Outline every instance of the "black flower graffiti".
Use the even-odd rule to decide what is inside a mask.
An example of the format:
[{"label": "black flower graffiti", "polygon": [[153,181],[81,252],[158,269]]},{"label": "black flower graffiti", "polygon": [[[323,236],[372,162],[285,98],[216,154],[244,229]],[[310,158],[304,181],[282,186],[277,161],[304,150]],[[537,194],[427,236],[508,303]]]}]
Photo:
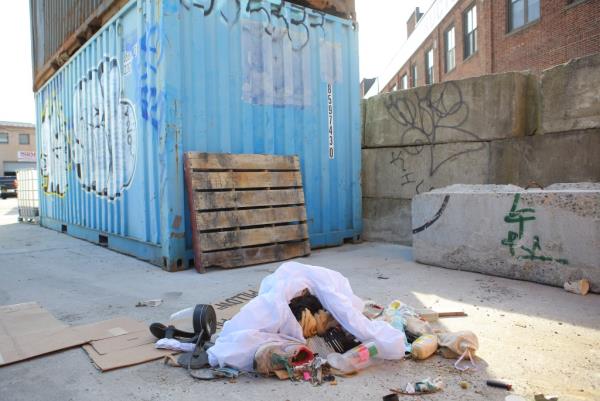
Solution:
[{"label": "black flower graffiti", "polygon": [[425,149],[425,144],[432,144],[428,148],[430,156],[429,177],[433,176],[441,166],[463,154],[474,152],[482,149],[486,146],[482,143],[478,143],[468,149],[452,153],[443,159],[437,160],[434,151],[436,146],[439,142],[440,131],[451,135],[453,141],[479,141],[480,139],[476,134],[464,128],[464,123],[469,119],[469,106],[464,102],[462,93],[458,85],[454,82],[449,82],[444,84],[429,86],[425,92],[414,90],[398,94],[388,95],[383,101],[389,116],[402,127],[400,144],[412,146],[404,148],[397,154],[392,153],[392,165],[400,160],[404,161],[400,156],[401,152],[405,152],[411,155],[418,155]]}]

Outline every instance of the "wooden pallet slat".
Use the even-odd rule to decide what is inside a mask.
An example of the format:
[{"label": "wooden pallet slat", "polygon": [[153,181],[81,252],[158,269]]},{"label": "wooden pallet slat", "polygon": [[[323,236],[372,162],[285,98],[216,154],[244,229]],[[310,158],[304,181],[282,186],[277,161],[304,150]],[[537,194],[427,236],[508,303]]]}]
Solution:
[{"label": "wooden pallet slat", "polygon": [[253,265],[294,258],[310,254],[310,247],[308,241],[304,241],[288,244],[278,244],[259,247],[242,248],[217,252],[211,252],[203,254],[204,264],[207,266],[216,266],[224,268],[231,268],[235,267]]},{"label": "wooden pallet slat", "polygon": [[196,192],[194,195],[194,201],[198,211],[207,210],[241,208],[267,206],[286,205],[296,205],[304,203],[304,193],[302,188],[296,189],[255,190],[239,191],[215,192]]},{"label": "wooden pallet slat", "polygon": [[194,189],[199,190],[241,189],[252,188],[298,187],[302,185],[300,171],[272,172],[259,172],[253,171],[251,172],[212,172],[196,173],[192,179],[192,185]]},{"label": "wooden pallet slat", "polygon": [[203,252],[223,249],[245,247],[256,245],[262,245],[308,238],[308,228],[306,224],[297,224],[295,225],[287,225],[271,227],[256,228],[240,230],[205,233],[200,234],[200,239],[202,246]]},{"label": "wooden pallet slat", "polygon": [[298,222],[307,220],[304,206],[287,207],[237,210],[227,211],[205,212],[197,212],[198,227],[202,231],[213,229],[226,229],[236,227],[244,227],[271,224],[279,224],[289,222]]},{"label": "wooden pallet slat", "polygon": [[185,179],[187,188],[193,239],[195,264],[197,270],[203,272],[206,266],[215,266],[230,268],[288,259],[309,254],[310,250],[308,229],[299,159],[295,156],[216,154],[188,152],[184,154]]},{"label": "wooden pallet slat", "polygon": [[295,171],[300,169],[299,159],[295,156],[283,156],[252,154],[225,154],[205,153],[187,152],[186,156],[189,164],[192,169],[207,170],[248,170],[252,169],[257,170],[290,170]]}]

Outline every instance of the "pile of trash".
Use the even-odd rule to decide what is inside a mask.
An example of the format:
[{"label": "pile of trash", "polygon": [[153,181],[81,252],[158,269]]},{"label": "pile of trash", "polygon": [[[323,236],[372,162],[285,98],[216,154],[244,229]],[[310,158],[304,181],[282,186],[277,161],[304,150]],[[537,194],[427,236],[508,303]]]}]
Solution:
[{"label": "pile of trash", "polygon": [[[477,336],[469,331],[449,333],[436,331],[430,323],[444,316],[466,316],[461,311],[441,314],[430,311],[418,311],[396,299],[385,307],[374,302],[365,302],[354,294],[347,279],[339,273],[322,267],[306,265],[295,262],[286,262],[262,281],[258,295],[247,303],[233,318],[225,323],[221,332],[216,334],[216,313],[211,305],[199,305],[174,315],[180,318],[184,315],[193,319],[193,332],[188,332],[158,323],[151,324],[150,330],[158,339],[155,347],[183,351],[176,360],[172,357],[171,363],[186,368],[193,377],[201,379],[230,378],[249,372],[286,379],[306,381],[316,385],[326,382],[335,383],[335,376],[352,375],[372,365],[383,361],[410,358],[421,360],[428,358],[438,351],[445,357],[456,359],[455,368],[462,370],[475,367],[474,355],[478,348]],[[403,389],[395,390],[395,394],[420,394],[442,390],[443,382],[427,379],[421,382],[409,384]]]}]

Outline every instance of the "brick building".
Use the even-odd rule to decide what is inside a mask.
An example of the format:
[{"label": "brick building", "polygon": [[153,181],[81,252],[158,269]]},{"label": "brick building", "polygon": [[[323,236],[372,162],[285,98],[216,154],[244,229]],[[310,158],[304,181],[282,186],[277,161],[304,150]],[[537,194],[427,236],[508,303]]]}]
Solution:
[{"label": "brick building", "polygon": [[[450,80],[501,72],[529,70],[538,73],[545,69],[572,59],[600,52],[600,0],[436,0],[423,15],[418,8],[407,21],[407,40],[379,80],[380,93]],[[366,96],[377,94],[373,88]]]},{"label": "brick building", "polygon": [[35,125],[27,123],[6,122],[0,121],[0,176],[15,176],[18,170],[37,167],[36,166]]}]

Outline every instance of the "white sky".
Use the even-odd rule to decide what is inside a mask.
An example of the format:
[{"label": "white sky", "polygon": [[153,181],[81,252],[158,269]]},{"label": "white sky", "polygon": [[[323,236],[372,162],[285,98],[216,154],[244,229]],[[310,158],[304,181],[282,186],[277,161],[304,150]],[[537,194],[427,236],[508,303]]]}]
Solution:
[{"label": "white sky", "polygon": [[416,7],[420,7],[421,12],[425,12],[434,0],[356,0],[356,9],[359,26],[359,48],[360,78],[372,78],[380,75],[406,39],[406,22],[409,17]]},{"label": "white sky", "polygon": [[[0,0],[0,50],[3,57],[0,63],[0,120],[35,123],[34,100],[32,90],[31,46],[30,41],[29,0]],[[406,37],[406,21],[417,5],[424,12],[433,0],[356,0],[357,14],[359,25],[360,78],[378,76],[385,68]]]}]

